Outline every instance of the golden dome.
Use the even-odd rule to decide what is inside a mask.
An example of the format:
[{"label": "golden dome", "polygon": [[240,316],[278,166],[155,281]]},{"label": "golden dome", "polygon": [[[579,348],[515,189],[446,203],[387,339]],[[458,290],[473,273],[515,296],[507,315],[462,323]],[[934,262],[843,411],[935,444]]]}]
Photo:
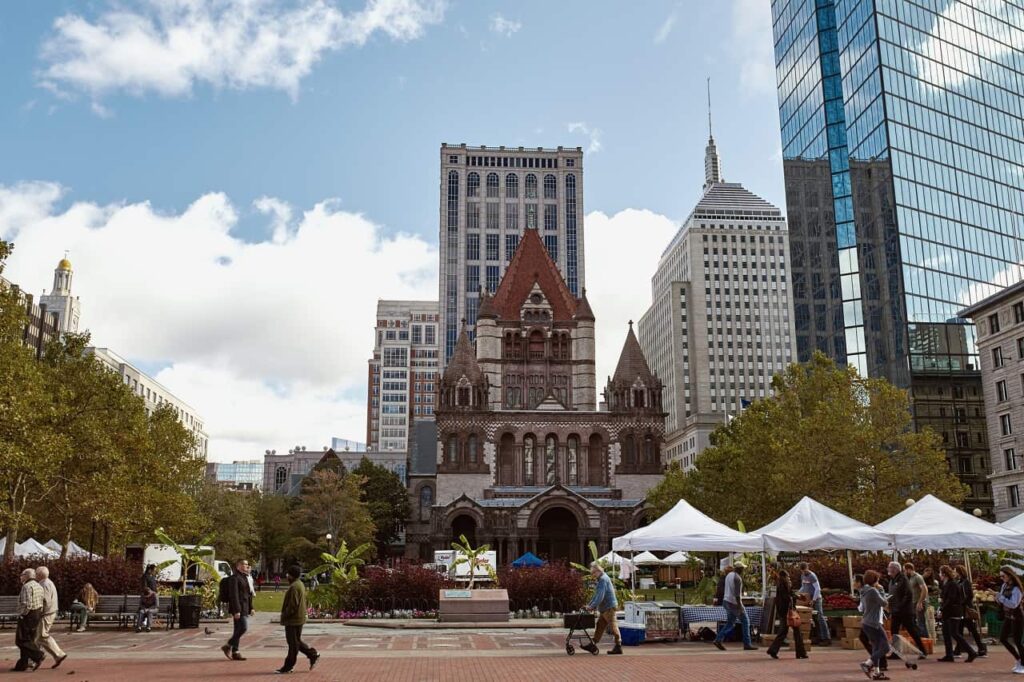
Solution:
[{"label": "golden dome", "polygon": [[71,271],[72,267],[70,262],[66,257],[59,262],[58,267],[59,270]]}]

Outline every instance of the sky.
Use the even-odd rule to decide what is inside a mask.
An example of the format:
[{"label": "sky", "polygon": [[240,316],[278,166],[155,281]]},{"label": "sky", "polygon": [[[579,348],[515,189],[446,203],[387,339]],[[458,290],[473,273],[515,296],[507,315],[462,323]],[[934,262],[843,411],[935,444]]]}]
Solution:
[{"label": "sky", "polygon": [[40,0],[0,5],[0,237],[16,244],[4,276],[32,292],[51,288],[54,265],[68,250],[83,318],[95,345],[109,347],[150,373],[205,416],[212,460],[252,459],[299,444],[318,449],[334,436],[365,441],[366,373],[378,298],[437,299],[439,145],[580,146],[585,152],[584,197],[588,296],[598,319],[598,385],[612,372],[629,320],[639,318],[650,303],[650,279],[662,250],[700,196],[707,129],[706,79],[711,78],[713,128],[725,176],[784,208],[769,0],[689,2],[354,0]]}]

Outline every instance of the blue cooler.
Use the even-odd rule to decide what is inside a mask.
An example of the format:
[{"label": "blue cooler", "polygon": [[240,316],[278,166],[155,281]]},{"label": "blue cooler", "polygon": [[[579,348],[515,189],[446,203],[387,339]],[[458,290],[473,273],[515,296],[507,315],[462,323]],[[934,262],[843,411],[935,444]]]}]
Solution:
[{"label": "blue cooler", "polygon": [[628,646],[637,646],[645,640],[646,627],[642,625],[631,623],[620,623],[619,628],[623,645]]}]

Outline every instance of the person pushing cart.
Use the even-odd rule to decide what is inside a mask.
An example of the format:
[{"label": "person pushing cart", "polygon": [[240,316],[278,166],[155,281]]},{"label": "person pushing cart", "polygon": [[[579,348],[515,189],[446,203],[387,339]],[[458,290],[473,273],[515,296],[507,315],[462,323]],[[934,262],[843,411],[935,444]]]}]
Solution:
[{"label": "person pushing cart", "polygon": [[614,655],[622,654],[622,641],[620,632],[616,622],[617,600],[614,587],[610,578],[605,572],[599,563],[595,561],[590,565],[591,573],[596,582],[594,595],[587,607],[588,610],[597,612],[598,617],[592,642],[580,647],[593,654],[598,654],[597,642],[599,643],[606,629],[610,631],[614,638],[614,647],[607,653]]}]

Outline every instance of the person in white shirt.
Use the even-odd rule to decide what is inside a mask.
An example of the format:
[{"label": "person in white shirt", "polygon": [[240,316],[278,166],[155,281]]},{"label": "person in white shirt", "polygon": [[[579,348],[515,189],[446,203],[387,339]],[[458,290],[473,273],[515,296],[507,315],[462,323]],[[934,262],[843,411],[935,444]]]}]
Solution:
[{"label": "person in white shirt", "polygon": [[802,561],[800,568],[802,577],[800,592],[806,595],[811,603],[818,621],[818,641],[813,643],[819,646],[831,646],[830,633],[824,611],[822,594],[819,581],[815,573],[810,570],[808,563]]},{"label": "person in white shirt", "polygon": [[35,572],[37,581],[43,589],[43,607],[39,635],[39,643],[42,650],[48,653],[53,657],[55,662],[52,668],[58,668],[68,656],[61,648],[51,634],[51,629],[57,616],[58,606],[58,593],[55,585],[49,578],[48,566],[39,566]]}]

